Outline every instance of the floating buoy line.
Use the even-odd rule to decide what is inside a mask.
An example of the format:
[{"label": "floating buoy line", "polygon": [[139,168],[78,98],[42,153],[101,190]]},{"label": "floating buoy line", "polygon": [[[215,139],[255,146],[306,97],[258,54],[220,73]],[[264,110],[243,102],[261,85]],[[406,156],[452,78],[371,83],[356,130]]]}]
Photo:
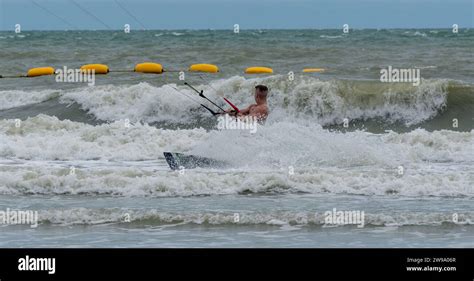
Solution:
[{"label": "floating buoy line", "polygon": [[[215,73],[219,73],[219,67],[212,64],[193,64],[186,70],[165,70],[161,64],[152,62],[144,62],[135,65],[134,69],[124,70],[111,70],[106,64],[87,64],[80,67],[80,71],[84,73],[93,71],[96,74],[106,74],[116,72],[131,72],[153,74],[161,74],[165,72],[179,72],[183,71],[192,72]],[[50,66],[38,67],[29,69],[26,74],[16,75],[0,75],[0,78],[27,78],[51,75],[56,74],[56,70]],[[272,74],[274,73],[272,68],[261,66],[253,66],[245,69],[244,74]],[[304,73],[320,73],[325,72],[325,68],[306,68],[301,71]]]}]

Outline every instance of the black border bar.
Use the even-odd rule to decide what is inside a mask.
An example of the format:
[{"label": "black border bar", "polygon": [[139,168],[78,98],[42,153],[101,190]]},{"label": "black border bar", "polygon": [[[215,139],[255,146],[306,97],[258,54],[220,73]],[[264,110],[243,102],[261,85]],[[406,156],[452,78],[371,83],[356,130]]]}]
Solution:
[{"label": "black border bar", "polygon": [[[0,249],[0,281],[21,280],[474,280],[474,249]],[[50,274],[46,271],[18,271],[19,258],[25,258],[28,254],[29,258],[55,258],[55,274]],[[407,266],[432,267],[455,267],[455,271],[443,272],[426,271],[416,272],[407,271]],[[412,260],[419,260],[418,264]]]}]

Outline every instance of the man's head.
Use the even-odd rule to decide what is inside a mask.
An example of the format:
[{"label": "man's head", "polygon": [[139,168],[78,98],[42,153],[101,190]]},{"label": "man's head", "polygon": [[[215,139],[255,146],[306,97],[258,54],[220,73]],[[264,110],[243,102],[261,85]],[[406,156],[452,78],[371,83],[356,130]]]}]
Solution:
[{"label": "man's head", "polygon": [[255,88],[255,100],[257,103],[262,102],[266,102],[268,92],[268,88],[266,86],[262,85],[257,85]]}]

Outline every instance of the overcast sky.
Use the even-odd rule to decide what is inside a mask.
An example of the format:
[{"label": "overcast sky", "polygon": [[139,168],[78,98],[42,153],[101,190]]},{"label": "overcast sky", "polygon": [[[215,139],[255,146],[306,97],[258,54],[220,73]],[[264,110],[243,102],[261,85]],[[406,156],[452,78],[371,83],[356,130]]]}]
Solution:
[{"label": "overcast sky", "polygon": [[23,30],[108,29],[123,29],[124,24],[130,24],[133,29],[141,29],[140,22],[148,29],[232,29],[234,24],[239,24],[241,29],[261,29],[332,28],[342,28],[342,24],[348,24],[352,28],[448,28],[457,23],[460,27],[474,27],[474,0],[305,0],[94,0],[0,0],[0,29],[13,31],[15,24],[21,24]]}]

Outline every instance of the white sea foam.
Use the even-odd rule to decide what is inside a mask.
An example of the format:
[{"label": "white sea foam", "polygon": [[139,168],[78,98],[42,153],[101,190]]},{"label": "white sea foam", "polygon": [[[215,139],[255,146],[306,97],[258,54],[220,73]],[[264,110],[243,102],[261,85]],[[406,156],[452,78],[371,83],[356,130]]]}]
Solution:
[{"label": "white sea foam", "polygon": [[[470,170],[474,157],[474,131],[468,132],[439,131],[430,132],[420,129],[407,133],[391,133],[379,135],[359,131],[346,133],[332,132],[313,124],[304,125],[287,122],[274,123],[261,128],[254,134],[242,131],[206,131],[202,129],[182,130],[165,130],[146,125],[137,124],[128,128],[121,122],[94,126],[70,121],[61,121],[54,117],[42,115],[23,121],[19,129],[12,120],[0,120],[0,157],[13,159],[29,159],[37,161],[39,165],[24,166],[7,164],[0,166],[0,189],[3,194],[27,193],[50,194],[113,194],[127,196],[184,196],[217,194],[306,192],[311,193],[343,193],[367,195],[442,196],[473,196],[474,173]],[[232,163],[231,168],[224,170],[189,170],[184,175],[166,170],[156,171],[150,170],[149,163],[141,161],[163,159],[162,151],[177,151],[210,157]],[[93,161],[117,161],[117,166],[101,165]],[[69,161],[65,167],[57,167],[56,160]],[[76,175],[70,175],[69,165],[77,166]],[[399,165],[406,171],[402,177],[398,173]],[[289,174],[290,166],[294,171],[294,175]],[[133,165],[128,162],[119,164],[124,161],[135,161]]]},{"label": "white sea foam", "polygon": [[[387,123],[401,122],[407,125],[413,125],[431,119],[447,107],[447,80],[425,80],[417,87],[401,83],[394,84],[365,81],[324,81],[311,77],[299,77],[294,81],[290,81],[284,76],[272,76],[265,78],[246,79],[238,76],[214,81],[209,85],[196,85],[199,89],[204,89],[208,96],[222,102],[221,96],[226,96],[238,105],[252,104],[254,87],[258,83],[269,85],[270,89],[269,105],[272,113],[270,120],[310,119],[322,125],[341,124],[345,118],[352,120],[366,120],[372,118],[383,118]],[[186,124],[208,114],[197,104],[192,102],[171,87],[178,87],[174,84],[157,87],[143,82],[135,85],[105,85],[92,88],[86,87],[69,90],[59,91],[60,101],[67,104],[75,101],[80,107],[100,120],[111,121],[122,120],[126,118],[132,121],[155,122],[167,122]],[[43,101],[52,97],[53,91],[14,91],[0,95],[3,109]],[[200,99],[188,87],[178,86],[179,90]]]},{"label": "white sea foam", "polygon": [[45,101],[54,97],[59,96],[59,92],[56,90],[27,91],[17,90],[6,90],[4,91],[0,91],[0,110],[12,108],[27,105],[39,103]]},{"label": "white sea foam", "polygon": [[342,35],[320,35],[320,38],[334,39],[338,38],[342,38],[344,36]]},{"label": "white sea foam", "polygon": [[406,133],[398,133],[392,132],[380,135],[359,131],[343,133],[324,129],[319,125],[311,123],[274,122],[264,126],[260,126],[255,134],[251,134],[247,131],[223,131],[213,130],[209,131],[199,128],[184,130],[174,130],[160,129],[146,124],[136,123],[128,127],[124,121],[117,121],[109,124],[93,125],[63,120],[41,114],[22,122],[20,127],[16,127],[15,120],[0,120],[0,157],[43,160],[84,160],[97,159],[120,160],[149,160],[158,158],[163,151],[180,151],[203,155],[240,164],[252,165],[255,157],[257,165],[293,165],[297,163],[305,165],[321,163],[323,164],[348,166],[367,165],[394,165],[398,163],[432,161],[444,162],[449,161],[473,161],[473,132],[456,132],[447,130],[431,132],[421,129]]},{"label": "white sea foam", "polygon": [[144,124],[137,123],[127,127],[125,121],[117,121],[110,124],[105,124],[94,126],[67,120],[60,121],[55,117],[40,115],[21,122],[21,127],[15,127],[15,120],[0,120],[0,137],[2,141],[0,145],[0,157],[12,157],[24,159],[79,160],[97,159],[120,160],[134,160],[155,159],[162,155],[163,151],[167,150],[188,151],[197,140],[207,138],[205,130],[197,128],[190,130],[164,130]]},{"label": "white sea foam", "polygon": [[[100,119],[112,121],[126,118],[133,122],[142,121],[148,122],[165,121],[186,122],[192,119],[193,115],[189,113],[189,109],[194,108],[199,109],[199,105],[191,103],[181,94],[169,86],[155,87],[147,83],[138,83],[140,84],[129,86],[116,86],[110,85],[93,88],[95,89],[84,88],[65,93],[62,97],[62,101],[67,103],[76,102],[80,104],[82,108]],[[181,91],[191,93],[188,88]],[[177,85],[170,85],[174,87]]]},{"label": "white sea foam", "polygon": [[[165,212],[154,209],[135,210],[114,208],[110,209],[98,209],[74,208],[73,209],[51,210],[44,210],[39,212],[40,224],[48,223],[66,225],[89,225],[109,223],[128,223],[128,222],[139,223],[145,220],[147,225],[203,224],[216,225],[256,225],[263,224],[284,227],[288,225],[298,226],[323,226],[325,217],[324,213],[280,211],[272,212],[250,212],[240,213],[238,222],[235,219],[234,213],[228,212]],[[394,212],[390,213],[365,213],[365,227],[384,226],[396,226],[425,225],[438,226],[442,224],[463,225],[470,225],[474,224],[474,213],[470,212],[466,212],[459,215],[455,223],[451,213],[396,212]]]},{"label": "white sea foam", "polygon": [[235,194],[251,194],[320,193],[391,196],[426,197],[474,197],[474,191],[471,184],[474,178],[473,172],[452,170],[444,171],[438,169],[430,171],[426,170],[407,169],[406,175],[398,177],[396,169],[374,170],[314,168],[301,171],[296,166],[294,175],[289,176],[286,170],[257,170],[205,171],[201,170],[187,171],[183,176],[176,172],[162,171],[151,171],[137,167],[97,168],[77,167],[73,176],[69,167],[59,168],[33,167],[25,168],[1,166],[0,171],[0,194],[40,194],[47,195],[60,194],[113,195],[129,197],[164,197]]}]

